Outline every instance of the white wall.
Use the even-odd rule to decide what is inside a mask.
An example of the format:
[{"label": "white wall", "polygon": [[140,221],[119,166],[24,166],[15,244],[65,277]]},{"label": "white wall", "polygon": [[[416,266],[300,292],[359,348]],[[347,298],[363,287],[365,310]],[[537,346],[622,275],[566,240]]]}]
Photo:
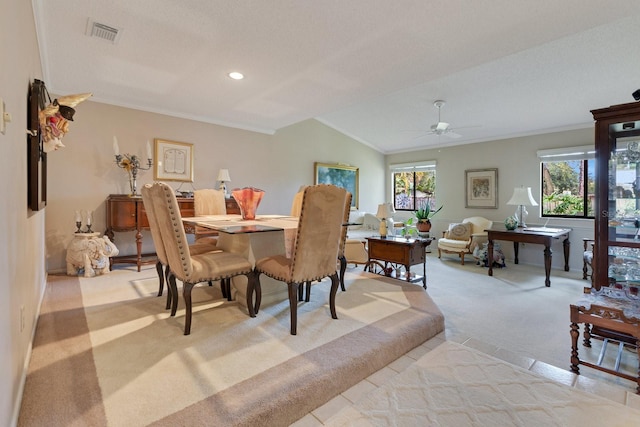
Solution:
[{"label": "white wall", "polygon": [[[583,129],[488,142],[390,155],[386,158],[387,165],[414,161],[429,160],[437,160],[436,179],[436,198],[438,206],[443,203],[444,207],[433,219],[432,235],[441,236],[442,230],[446,229],[451,222],[458,222],[464,218],[472,216],[482,216],[502,224],[507,217],[514,214],[516,207],[506,205],[513,192],[514,187],[520,186],[531,187],[535,200],[540,203],[541,166],[536,151],[542,149],[594,144],[594,128]],[[465,170],[484,168],[498,168],[498,209],[489,209],[465,208]],[[581,277],[583,248],[582,237],[593,237],[594,225],[592,219],[550,219],[548,226],[565,226],[573,229],[570,238],[571,244],[570,266]],[[542,246],[526,244],[520,247],[519,256],[520,263],[538,264],[543,265]],[[559,242],[553,245],[553,268],[560,268],[564,267],[562,244]],[[547,220],[542,220],[539,207],[530,207],[527,224],[543,224]],[[499,241],[508,259],[513,260],[513,243]],[[391,200],[391,189],[387,188],[387,199]]]},{"label": "white wall", "polygon": [[[314,162],[350,164],[359,167],[361,188],[360,195],[360,207],[370,211],[376,208],[384,193],[384,155],[314,120],[308,120],[280,130],[273,135],[267,135],[93,102],[85,101],[77,106],[75,116],[63,141],[66,147],[48,155],[48,189],[49,199],[46,222],[47,266],[49,272],[66,271],[64,261],[68,244],[75,229],[74,210],[94,210],[94,230],[104,232],[106,215],[105,199],[110,194],[128,194],[128,175],[114,164],[113,135],[117,136],[121,153],[137,154],[146,158],[146,141],[157,138],[194,144],[194,188],[218,188],[216,180],[219,168],[229,169],[231,179],[228,188],[252,186],[264,189],[266,193],[257,213],[289,214],[293,196],[302,184],[314,184]],[[134,233],[116,233],[115,240],[121,254],[135,254]],[[139,172],[138,187],[153,180],[153,170]],[[143,232],[143,252],[153,251],[152,241],[148,232]],[[192,189],[191,183],[183,183],[181,190]],[[78,92],[89,92],[91,88],[78,88]],[[174,182],[174,188],[178,188],[180,182]]]},{"label": "white wall", "polygon": [[[26,361],[31,348],[31,340],[40,299],[46,280],[44,264],[44,222],[45,212],[31,212],[27,207],[27,147],[26,143],[28,87],[33,78],[42,78],[31,2],[20,0],[0,0],[0,51],[0,95],[13,121],[7,124],[6,133],[0,135],[0,179],[3,183],[1,193],[3,202],[0,207],[0,295],[0,379],[0,425],[8,426],[15,422]],[[24,307],[24,321],[21,325],[21,307]]]}]

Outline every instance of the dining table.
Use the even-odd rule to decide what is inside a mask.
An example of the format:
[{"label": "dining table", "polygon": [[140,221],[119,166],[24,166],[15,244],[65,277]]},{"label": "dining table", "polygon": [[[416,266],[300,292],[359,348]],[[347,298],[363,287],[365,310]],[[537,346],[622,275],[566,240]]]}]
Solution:
[{"label": "dining table", "polygon": [[[256,261],[265,257],[282,254],[291,257],[297,233],[298,217],[279,215],[256,215],[255,220],[244,220],[240,215],[228,214],[226,215],[211,215],[192,217],[183,217],[183,224],[190,226],[196,225],[214,230],[219,233],[217,246],[222,250],[242,255],[254,266]],[[284,301],[288,301],[288,289],[286,284],[261,274],[260,278],[261,290],[261,305],[265,306]],[[231,279],[231,289],[232,297],[240,304],[246,307],[247,295],[247,278],[241,275]]]}]

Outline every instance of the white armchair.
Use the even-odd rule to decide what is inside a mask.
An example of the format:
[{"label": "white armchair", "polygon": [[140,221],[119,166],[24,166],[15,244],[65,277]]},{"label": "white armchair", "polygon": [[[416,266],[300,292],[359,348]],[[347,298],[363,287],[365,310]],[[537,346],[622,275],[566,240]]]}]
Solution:
[{"label": "white armchair", "polygon": [[441,258],[442,253],[447,253],[458,254],[461,260],[461,264],[464,265],[464,258],[466,254],[471,254],[477,246],[481,245],[488,241],[486,229],[492,227],[492,221],[478,216],[466,218],[460,223],[454,223],[450,224],[448,230],[443,232],[443,237],[438,240],[438,257]]}]

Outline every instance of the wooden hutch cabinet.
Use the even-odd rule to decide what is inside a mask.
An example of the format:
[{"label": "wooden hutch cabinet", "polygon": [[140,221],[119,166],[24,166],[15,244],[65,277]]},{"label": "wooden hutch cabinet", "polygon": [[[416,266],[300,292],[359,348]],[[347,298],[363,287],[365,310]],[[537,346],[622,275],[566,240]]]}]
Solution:
[{"label": "wooden hutch cabinet", "polygon": [[593,268],[594,279],[593,286],[597,291],[603,286],[627,284],[631,281],[640,283],[640,268],[635,268],[636,264],[640,267],[640,102],[612,106],[592,111],[595,122],[596,173],[595,224],[595,242]]},{"label": "wooden hutch cabinet", "polygon": [[[640,102],[617,105],[592,111],[595,123],[596,173],[595,223],[592,286],[580,301],[570,305],[571,337],[571,371],[578,374],[582,365],[636,382],[636,391],[640,394],[640,293]],[[598,362],[580,359],[578,342],[581,324],[584,325],[583,346],[591,347],[591,338],[604,340]],[[632,362],[636,366],[625,372],[619,368],[625,344],[635,351],[638,358]],[[617,343],[618,349],[615,366],[609,368],[602,363],[609,339]]]},{"label": "wooden hutch cabinet", "polygon": [[[105,233],[111,240],[115,242],[115,232],[128,232],[135,231],[136,246],[137,250],[135,255],[124,255],[111,258],[111,264],[119,263],[136,264],[139,272],[142,265],[156,262],[155,253],[147,254],[142,254],[142,243],[143,239],[142,230],[149,230],[149,225],[141,196],[135,197],[127,195],[113,194],[108,196],[106,203],[106,221],[107,227]],[[194,199],[178,197],[177,199],[182,217],[190,217],[194,216]],[[227,214],[240,214],[240,210],[237,204],[233,198],[227,198],[226,203]],[[186,229],[187,233],[193,233],[193,230]]]}]

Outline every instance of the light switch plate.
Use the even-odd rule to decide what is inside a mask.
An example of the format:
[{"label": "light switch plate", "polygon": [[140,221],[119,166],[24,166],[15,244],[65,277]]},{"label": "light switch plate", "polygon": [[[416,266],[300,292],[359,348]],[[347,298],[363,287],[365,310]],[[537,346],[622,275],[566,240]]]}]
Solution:
[{"label": "light switch plate", "polygon": [[2,98],[0,98],[0,133],[4,135],[5,133],[5,122],[4,117],[5,107],[4,102]]}]

